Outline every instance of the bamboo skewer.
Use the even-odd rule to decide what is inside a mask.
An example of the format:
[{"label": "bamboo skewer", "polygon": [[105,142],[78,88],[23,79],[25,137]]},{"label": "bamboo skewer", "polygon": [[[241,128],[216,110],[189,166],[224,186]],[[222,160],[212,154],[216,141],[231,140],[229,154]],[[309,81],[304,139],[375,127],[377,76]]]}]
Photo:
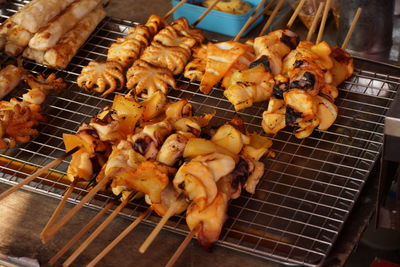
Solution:
[{"label": "bamboo skewer", "polygon": [[43,167],[39,169],[31,175],[29,176],[19,183],[10,188],[4,192],[0,194],[0,201],[8,196],[17,190],[35,179],[42,174],[46,172],[50,169],[58,165],[59,164],[69,156],[76,152],[81,148],[79,147],[75,147],[75,148],[71,150],[60,157],[54,160]]},{"label": "bamboo skewer", "polygon": [[173,216],[175,212],[176,208],[174,204],[177,203],[178,199],[183,196],[181,195],[180,194],[177,198],[176,202],[170,206],[160,221],[147,238],[143,243],[139,249],[140,254],[141,253],[144,253],[154,240],[157,236],[160,231],[161,231],[163,226],[165,225],[169,218]]},{"label": "bamboo skewer", "polygon": [[111,178],[111,175],[102,179],[93,189],[88,192],[76,206],[72,209],[59,221],[49,228],[47,232],[41,238],[43,243],[45,243],[49,241],[61,228],[63,226],[82,208],[84,204],[88,202],[91,198],[107,184]]},{"label": "bamboo skewer", "polygon": [[326,23],[327,18],[329,13],[329,11],[331,7],[331,0],[327,0],[325,6],[323,15],[320,26],[319,31],[317,37],[316,44],[320,43],[322,39],[324,30]]},{"label": "bamboo skewer", "polygon": [[214,3],[210,5],[200,16],[192,25],[194,27],[201,22],[202,19],[216,6],[216,4],[220,2],[222,0],[216,0],[213,2]]},{"label": "bamboo skewer", "polygon": [[85,233],[114,205],[114,202],[109,202],[106,206],[89,221],[81,230],[64,245],[64,247],[59,250],[49,261],[49,265],[54,265],[60,257],[64,255]]},{"label": "bamboo skewer", "polygon": [[276,0],[271,0],[265,7],[254,19],[254,21],[257,21],[262,15],[267,14],[268,11],[271,6],[275,1]]},{"label": "bamboo skewer", "polygon": [[341,47],[343,50],[346,49],[347,46],[353,32],[357,23],[362,12],[362,8],[358,8],[352,22],[350,27],[345,38]]},{"label": "bamboo skewer", "polygon": [[291,28],[291,27],[298,15],[304,5],[304,4],[306,0],[301,0],[294,11],[294,12],[291,17],[288,23],[287,24],[287,28]]},{"label": "bamboo skewer", "polygon": [[180,2],[166,13],[163,18],[166,19],[171,15],[179,8],[185,3],[188,1],[186,0],[181,0]]},{"label": "bamboo skewer", "polygon": [[118,206],[103,222],[81,245],[77,248],[63,264],[64,267],[68,266],[83,252],[100,233],[112,222],[119,213],[128,203],[132,198],[133,193],[131,193],[128,197],[123,200]]},{"label": "bamboo skewer", "polygon": [[285,0],[279,0],[272,13],[268,19],[266,23],[259,34],[259,36],[260,36],[264,35],[266,31],[267,31],[269,27],[272,23],[273,19],[275,18],[279,11],[284,1]]},{"label": "bamboo skewer", "polygon": [[106,247],[86,266],[90,267],[94,266],[105,256],[124,238],[134,229],[135,229],[138,224],[145,218],[150,214],[153,209],[150,206],[149,208],[135,219],[124,231],[119,234],[117,238],[116,238]]},{"label": "bamboo skewer", "polygon": [[232,41],[238,41],[241,37],[243,34],[252,23],[255,22],[256,18],[258,14],[257,14],[260,9],[264,4],[266,1],[267,0],[263,0],[261,1],[260,1],[253,13],[248,19],[239,32],[236,36]]},{"label": "bamboo skewer", "polygon": [[312,22],[312,24],[308,32],[306,40],[309,41],[311,40],[312,36],[314,33],[318,24],[320,18],[324,5],[324,4],[322,1],[319,5],[318,9]]},{"label": "bamboo skewer", "polygon": [[172,267],[175,263],[178,258],[179,258],[186,248],[196,233],[198,227],[196,226],[197,227],[193,228],[185,238],[173,255],[170,259],[166,265],[166,267]]},{"label": "bamboo skewer", "polygon": [[41,237],[44,236],[48,229],[56,220],[64,207],[67,200],[72,193],[77,183],[77,180],[74,180],[69,186],[63,197],[57,206],[49,220],[46,225],[42,231],[40,235]]}]

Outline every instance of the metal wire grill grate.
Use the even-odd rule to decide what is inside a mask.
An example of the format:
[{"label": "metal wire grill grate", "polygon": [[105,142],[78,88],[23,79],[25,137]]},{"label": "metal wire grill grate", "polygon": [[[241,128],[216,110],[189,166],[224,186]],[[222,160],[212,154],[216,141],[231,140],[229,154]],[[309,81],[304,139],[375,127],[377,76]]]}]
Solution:
[{"label": "metal wire grill grate", "polygon": [[[400,78],[361,70],[356,70],[353,76],[341,86],[339,97],[336,102],[339,108],[339,117],[333,126],[327,131],[315,131],[309,138],[302,140],[296,139],[289,128],[273,136],[273,150],[277,153],[275,158],[265,160],[266,171],[254,195],[243,193],[241,197],[231,202],[229,209],[229,217],[220,238],[219,245],[264,258],[292,264],[317,265],[324,260],[337,237],[371,170],[382,147],[383,135],[383,119],[399,87]],[[16,183],[42,166],[59,156],[63,152],[62,133],[74,133],[82,122],[87,121],[104,107],[112,102],[113,95],[106,99],[84,92],[76,86],[76,79],[82,67],[92,60],[103,60],[109,46],[115,39],[124,35],[136,23],[107,18],[101,23],[65,71],[51,70],[31,62],[25,62],[25,67],[32,72],[48,74],[54,72],[65,79],[70,86],[59,95],[50,95],[46,101],[43,112],[48,116],[48,122],[39,127],[41,134],[31,142],[14,149],[3,151],[0,160],[0,181],[11,184]],[[215,125],[219,125],[232,118],[235,113],[230,103],[225,99],[221,88],[216,88],[208,95],[201,94],[196,83],[191,84],[183,78],[178,78],[178,85],[186,89],[170,92],[170,99],[189,98],[198,114],[216,111]],[[29,184],[27,189],[54,197],[60,198],[69,184],[63,179],[69,161],[65,161],[49,173]],[[263,132],[260,126],[262,112],[266,107],[266,103],[261,103],[238,113],[244,120],[249,131]],[[174,216],[165,228],[180,234],[187,234],[184,216]],[[146,205],[141,202],[134,202],[120,214],[132,219],[145,209]],[[27,1],[11,1],[1,11],[0,17],[3,21]],[[89,203],[90,207],[98,209],[103,207],[113,198],[105,194],[101,194]],[[79,187],[69,201],[77,202],[87,191]],[[12,92],[12,96],[20,98],[27,89],[20,87]],[[152,215],[145,223],[154,224],[160,219]],[[3,58],[2,65],[9,59]]]}]

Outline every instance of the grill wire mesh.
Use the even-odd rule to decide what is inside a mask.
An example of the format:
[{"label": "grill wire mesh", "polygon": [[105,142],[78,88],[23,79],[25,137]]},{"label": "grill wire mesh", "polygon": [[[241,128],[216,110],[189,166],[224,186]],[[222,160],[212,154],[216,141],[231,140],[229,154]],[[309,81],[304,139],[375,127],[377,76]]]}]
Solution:
[{"label": "grill wire mesh", "polygon": [[[266,171],[254,195],[243,192],[241,197],[232,201],[229,207],[229,217],[224,226],[218,245],[263,258],[288,264],[319,265],[328,254],[357,198],[382,148],[384,116],[390,105],[400,84],[400,78],[356,69],[353,76],[340,87],[340,93],[336,103],[339,108],[339,115],[334,125],[327,131],[316,131],[308,138],[301,140],[296,139],[289,128],[272,137],[276,157],[265,159]],[[53,71],[68,82],[68,88],[58,95],[50,95],[45,102],[43,112],[49,120],[39,127],[41,134],[32,141],[17,148],[1,151],[0,166],[0,182],[10,184],[15,184],[44,165],[61,155],[64,151],[61,133],[74,133],[82,122],[88,121],[105,106],[112,103],[113,96],[103,98],[84,92],[76,86],[76,79],[82,67],[88,64],[89,60],[104,60],[109,45],[119,37],[124,36],[135,23],[106,17],[99,25],[65,71],[52,70],[26,60],[24,66],[33,73],[49,74]],[[225,99],[221,88],[215,88],[208,96],[200,93],[197,84],[180,77],[177,84],[184,89],[171,92],[169,98],[173,100],[188,98],[193,105],[197,115],[217,111],[213,125],[220,125],[238,114],[243,118],[249,131],[263,133],[260,126],[262,113],[266,107],[265,102],[235,113],[231,104]],[[60,199],[69,183],[63,178],[68,165],[68,160],[29,184],[26,189]],[[173,217],[164,228],[179,234],[188,234],[183,215]],[[130,203],[120,215],[133,219],[146,209],[146,204],[139,201]],[[2,22],[28,1],[9,1],[1,11]],[[98,210],[114,199],[109,194],[99,194],[87,205]],[[82,187],[75,190],[69,201],[76,203],[87,191]],[[26,91],[26,86],[20,86],[11,93],[12,97],[20,98]],[[151,215],[144,223],[153,225],[161,219]],[[3,55],[1,62],[2,66],[10,59]]]}]

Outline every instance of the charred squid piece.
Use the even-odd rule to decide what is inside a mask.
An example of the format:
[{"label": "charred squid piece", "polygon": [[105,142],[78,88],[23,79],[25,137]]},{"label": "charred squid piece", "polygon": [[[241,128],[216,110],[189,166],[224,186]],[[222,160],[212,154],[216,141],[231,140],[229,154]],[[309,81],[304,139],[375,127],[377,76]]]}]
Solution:
[{"label": "charred squid piece", "polygon": [[192,202],[187,209],[186,220],[188,227],[192,230],[196,227],[196,235],[201,246],[207,250],[218,240],[223,226],[227,218],[227,211],[231,193],[230,180],[229,175],[217,182],[217,193],[213,201],[205,208],[201,208],[196,202]]},{"label": "charred squid piece", "polygon": [[207,126],[215,114],[214,113],[212,114],[207,114],[203,116],[201,116],[183,117],[177,120],[173,123],[173,126],[176,131],[186,132],[191,133],[196,136],[199,136],[202,130],[202,128]]},{"label": "charred squid piece", "polygon": [[287,77],[286,77],[282,75],[278,75],[276,76],[275,77],[275,84],[273,88],[273,91],[272,96],[276,98],[277,99],[283,99],[283,93],[289,90],[289,83]]},{"label": "charred squid piece", "polygon": [[244,186],[245,189],[248,193],[253,194],[255,193],[255,189],[259,181],[262,177],[264,173],[264,164],[254,159],[246,158],[245,160],[247,161],[248,165],[248,169],[249,175]]},{"label": "charred squid piece", "polygon": [[235,161],[230,156],[220,153],[213,153],[197,156],[190,161],[185,163],[180,167],[173,180],[174,187],[177,191],[185,194],[191,201],[197,205],[200,211],[205,208],[213,202],[218,192],[216,182],[233,171],[235,167]]},{"label": "charred squid piece", "polygon": [[288,30],[277,30],[270,33],[264,36],[258,37],[254,40],[254,47],[257,57],[259,58],[262,56],[267,56],[270,64],[270,68],[273,75],[277,75],[281,73],[283,67],[282,62],[283,58],[289,54],[293,48],[293,47],[297,47],[298,41],[298,36],[294,33]]},{"label": "charred squid piece", "polygon": [[168,104],[168,105],[165,112],[166,118],[167,119],[177,120],[182,118],[185,117],[191,117],[193,113],[193,108],[192,106],[187,99],[181,99],[181,100]]},{"label": "charred squid piece", "polygon": [[168,166],[174,166],[177,161],[181,158],[186,145],[189,139],[194,137],[194,135],[190,133],[179,132],[169,136],[164,142],[159,151],[157,155],[157,161],[162,163]]},{"label": "charred squid piece", "polygon": [[319,120],[318,118],[314,118],[310,120],[303,120],[296,122],[296,126],[299,128],[295,130],[295,134],[296,138],[301,139],[305,138],[309,136],[310,136],[313,131],[319,124]]},{"label": "charred squid piece", "polygon": [[340,48],[335,46],[332,50],[331,57],[333,61],[333,66],[331,70],[332,76],[332,84],[333,86],[337,86],[343,82],[347,79],[353,74],[354,70],[353,59],[350,54],[349,54]]},{"label": "charred squid piece", "polygon": [[264,111],[263,116],[262,127],[264,131],[268,134],[275,134],[285,127],[286,126],[285,119],[286,108],[285,101],[280,99],[272,98],[271,98],[268,104],[268,107],[266,111]]},{"label": "charred squid piece", "polygon": [[125,187],[132,191],[136,191],[141,192],[147,195],[150,199],[152,203],[161,203],[161,192],[167,187],[169,183],[170,177],[174,175],[176,171],[175,169],[164,165],[155,161],[150,161],[146,160],[137,163],[135,167],[125,167],[116,172],[113,176],[111,187]]},{"label": "charred squid piece", "polygon": [[313,73],[305,71],[300,77],[298,77],[290,82],[290,89],[296,88],[305,90],[312,89],[314,86],[316,81],[315,76]]},{"label": "charred squid piece", "polygon": [[161,115],[165,110],[167,106],[168,102],[168,100],[166,96],[161,90],[157,91],[151,96],[140,103],[143,108],[143,118],[141,118],[145,121],[148,121],[153,119]]},{"label": "charred squid piece", "polygon": [[170,134],[172,130],[172,126],[170,122],[166,121],[162,121],[157,123],[147,125],[139,132],[133,135],[130,139],[132,143],[135,150],[145,156],[146,159],[155,159],[157,155],[159,147],[164,141],[166,137]]},{"label": "charred squid piece", "polygon": [[302,113],[300,112],[296,112],[292,107],[288,106],[286,107],[285,120],[286,125],[291,125],[299,119],[303,118],[302,117]]},{"label": "charred squid piece", "polygon": [[308,66],[307,61],[303,60],[299,59],[301,60],[296,60],[293,65],[293,68],[301,68],[307,66]]},{"label": "charred squid piece", "polygon": [[262,55],[261,57],[254,61],[255,62],[250,63],[249,67],[250,69],[253,68],[257,67],[258,65],[262,65],[264,68],[266,72],[270,72],[271,74],[271,70],[269,58],[265,55]]},{"label": "charred squid piece", "polygon": [[148,195],[145,195],[145,200],[148,205],[150,205],[157,214],[162,217],[166,214],[167,211],[173,204],[174,208],[174,214],[176,215],[181,213],[186,210],[189,204],[187,200],[185,198],[179,197],[180,195],[175,189],[172,184],[173,183],[169,183],[167,187],[161,192],[161,199],[160,203],[153,203]]},{"label": "charred squid piece", "polygon": [[113,143],[125,138],[125,134],[120,130],[120,120],[117,112],[109,107],[105,107],[102,112],[95,117],[91,119],[89,125],[95,129],[98,135],[100,140],[109,142]]},{"label": "charred squid piece", "polygon": [[334,86],[330,84],[326,84],[320,88],[320,92],[319,94],[324,97],[328,99],[332,102],[334,102],[336,98],[337,98],[339,93],[338,89]]},{"label": "charred squid piece", "polygon": [[232,173],[230,174],[231,178],[231,186],[232,190],[231,195],[231,199],[235,199],[239,197],[241,193],[242,187],[246,182],[248,178],[250,173],[249,170],[249,165],[247,161],[242,157],[240,157],[240,159]]},{"label": "charred squid piece", "polygon": [[300,39],[298,35],[293,32],[289,30],[283,30],[280,40],[280,41],[286,45],[292,50],[296,49],[300,41]]},{"label": "charred squid piece", "polygon": [[287,92],[284,93],[284,101],[286,105],[294,109],[294,111],[299,112],[304,120],[309,120],[314,118],[317,111],[317,104],[314,97],[309,94],[305,91],[301,89],[292,89]]},{"label": "charred squid piece", "polygon": [[79,128],[76,134],[63,134],[63,140],[67,151],[68,151],[80,145],[81,149],[73,154],[67,170],[67,178],[72,181],[76,180],[79,181],[88,181],[92,179],[94,173],[98,173],[101,169],[110,153],[111,147],[110,145],[100,140],[95,128],[85,123],[83,123]]},{"label": "charred squid piece", "polygon": [[233,104],[236,111],[252,106],[256,102],[260,102],[269,99],[272,93],[273,87],[275,83],[272,74],[266,71],[264,65],[260,63],[251,68],[246,70],[238,71],[234,72],[231,76],[230,80],[230,84],[224,92],[224,96]]},{"label": "charred squid piece", "polygon": [[321,96],[317,96],[318,105],[318,109],[316,115],[319,121],[318,129],[321,130],[326,130],[333,124],[336,119],[338,114],[338,110],[337,106],[332,103],[334,102],[332,102],[326,98]]}]

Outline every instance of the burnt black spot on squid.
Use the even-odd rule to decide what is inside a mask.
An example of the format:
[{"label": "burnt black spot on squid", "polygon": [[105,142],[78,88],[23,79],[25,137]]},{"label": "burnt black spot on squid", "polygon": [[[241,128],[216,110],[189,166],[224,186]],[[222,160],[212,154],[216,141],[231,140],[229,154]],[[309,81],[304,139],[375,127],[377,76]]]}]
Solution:
[{"label": "burnt black spot on squid", "polygon": [[305,61],[301,60],[296,60],[293,66],[293,68],[299,68],[305,66]]},{"label": "burnt black spot on squid", "polygon": [[286,45],[292,50],[296,48],[300,41],[298,36],[290,36],[283,34],[281,38],[280,37],[280,41]]},{"label": "burnt black spot on squid", "polygon": [[262,64],[267,72],[271,72],[270,64],[269,59],[267,56],[263,55],[263,56],[251,63],[249,66],[250,69],[256,67],[261,64]]},{"label": "burnt black spot on squid", "polygon": [[145,137],[137,140],[136,141],[133,145],[133,149],[137,152],[143,154],[144,154],[152,140],[151,139],[150,137],[146,136]]},{"label": "burnt black spot on squid", "polygon": [[103,125],[107,125],[113,122],[114,120],[113,115],[117,113],[113,110],[109,110],[111,111],[108,111],[106,115],[101,119],[97,118],[94,119],[94,123],[100,124]]},{"label": "burnt black spot on squid", "polygon": [[278,82],[273,88],[273,97],[277,98],[278,99],[283,99],[283,93],[289,90],[289,84],[286,82]]},{"label": "burnt black spot on squid", "polygon": [[310,89],[315,85],[315,75],[310,72],[304,72],[303,76],[301,78],[290,83],[290,89],[296,88],[305,90]]},{"label": "burnt black spot on squid", "polygon": [[296,112],[292,107],[288,106],[286,108],[285,118],[285,122],[287,126],[288,125],[296,121],[297,118],[301,118],[302,117],[302,113],[300,112]]},{"label": "burnt black spot on squid", "polygon": [[241,157],[236,167],[233,171],[231,175],[232,175],[232,178],[231,185],[234,190],[237,190],[239,186],[244,185],[248,178],[249,174],[249,166],[247,162],[247,161],[242,158]]},{"label": "burnt black spot on squid", "polygon": [[97,131],[94,129],[84,129],[84,130],[77,132],[80,133],[85,133],[96,138],[99,138]]}]

